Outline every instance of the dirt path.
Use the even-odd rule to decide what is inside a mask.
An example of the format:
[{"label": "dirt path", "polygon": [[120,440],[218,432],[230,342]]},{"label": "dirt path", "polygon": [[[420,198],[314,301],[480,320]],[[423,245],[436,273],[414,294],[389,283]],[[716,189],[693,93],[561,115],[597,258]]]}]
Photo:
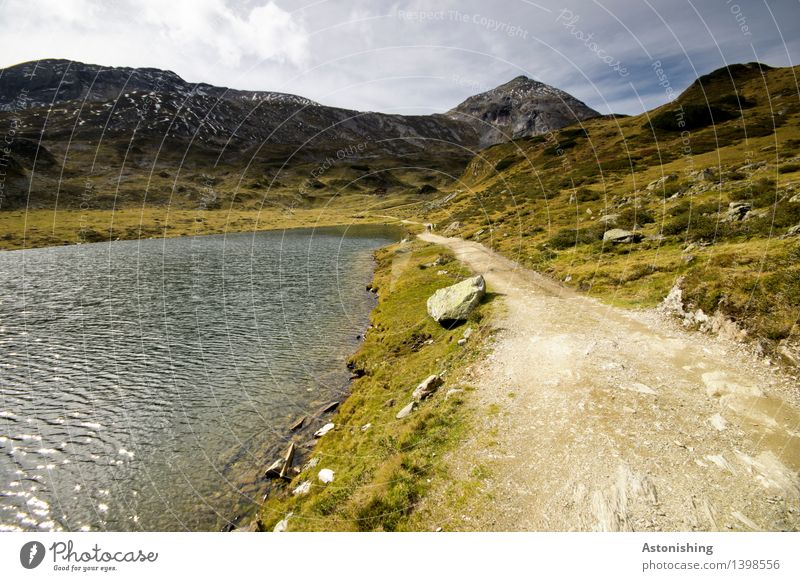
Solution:
[{"label": "dirt path", "polygon": [[797,385],[736,345],[685,330],[661,319],[656,313],[623,311],[576,294],[490,251],[479,244],[425,233],[420,238],[451,248],[460,260],[485,277],[490,290],[502,295],[501,329],[488,359],[472,370],[479,424],[468,441],[447,459],[456,478],[468,479],[478,465],[487,467],[490,476],[480,483],[480,501],[447,524],[450,528],[490,530],[800,530],[800,418]]}]

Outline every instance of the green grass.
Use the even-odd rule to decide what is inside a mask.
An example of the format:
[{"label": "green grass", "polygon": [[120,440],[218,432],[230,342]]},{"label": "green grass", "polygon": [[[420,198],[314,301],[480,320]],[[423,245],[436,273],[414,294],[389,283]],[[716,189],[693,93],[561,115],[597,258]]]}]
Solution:
[{"label": "green grass", "polygon": [[[415,508],[433,484],[448,477],[440,460],[443,454],[457,444],[468,423],[463,401],[466,390],[454,397],[445,397],[447,390],[457,386],[463,390],[457,375],[479,352],[480,338],[486,332],[484,318],[490,305],[482,305],[467,324],[451,330],[443,328],[427,316],[425,302],[435,290],[453,283],[468,275],[468,271],[440,248],[416,241],[392,246],[375,253],[378,263],[373,285],[378,289],[379,301],[371,316],[372,326],[362,347],[351,359],[352,367],[363,371],[364,376],[353,382],[351,393],[332,420],[338,427],[322,438],[310,454],[320,462],[316,467],[306,469],[285,488],[274,493],[263,506],[260,515],[261,529],[269,530],[290,511],[289,530],[395,531],[416,527],[409,524]],[[396,412],[411,400],[411,393],[419,382],[432,373],[445,373],[445,383],[434,396],[421,403],[411,415],[401,420],[395,419]],[[335,471],[335,481],[323,486],[316,477],[321,468],[329,468]],[[289,491],[306,479],[313,483],[311,493],[294,497]],[[475,330],[469,343],[463,347],[456,344],[468,325]],[[448,260],[445,265],[426,267],[443,256]]]}]

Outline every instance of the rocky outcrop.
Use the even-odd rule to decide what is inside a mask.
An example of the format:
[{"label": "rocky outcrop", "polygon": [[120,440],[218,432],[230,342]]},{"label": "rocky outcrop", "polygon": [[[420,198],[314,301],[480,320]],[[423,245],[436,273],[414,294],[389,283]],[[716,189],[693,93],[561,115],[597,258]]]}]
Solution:
[{"label": "rocky outcrop", "polygon": [[441,378],[437,375],[431,375],[419,384],[412,394],[412,398],[417,401],[426,399],[435,393],[439,386],[441,386],[443,382]]},{"label": "rocky outcrop", "polygon": [[437,290],[427,301],[427,310],[429,315],[439,323],[445,323],[466,320],[469,315],[480,302],[485,294],[485,282],[482,276],[478,275],[448,287]]},{"label": "rocky outcrop", "polygon": [[642,241],[642,235],[638,233],[618,228],[614,228],[605,232],[603,238],[603,242],[610,242],[615,244],[624,243],[630,243]]},{"label": "rocky outcrop", "polygon": [[738,201],[729,203],[729,208],[723,220],[724,221],[740,221],[746,218],[747,214],[752,210],[752,204],[745,202]]}]

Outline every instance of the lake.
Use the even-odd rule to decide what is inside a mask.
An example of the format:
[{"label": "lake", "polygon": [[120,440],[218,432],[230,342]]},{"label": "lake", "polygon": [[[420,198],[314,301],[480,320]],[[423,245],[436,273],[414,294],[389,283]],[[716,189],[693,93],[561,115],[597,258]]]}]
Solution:
[{"label": "lake", "polygon": [[236,516],[254,511],[265,490],[264,469],[285,446],[292,421],[347,393],[346,358],[357,349],[376,298],[365,289],[373,274],[373,250],[398,239],[399,230],[377,225],[103,243],[0,253],[0,530],[221,530]]}]

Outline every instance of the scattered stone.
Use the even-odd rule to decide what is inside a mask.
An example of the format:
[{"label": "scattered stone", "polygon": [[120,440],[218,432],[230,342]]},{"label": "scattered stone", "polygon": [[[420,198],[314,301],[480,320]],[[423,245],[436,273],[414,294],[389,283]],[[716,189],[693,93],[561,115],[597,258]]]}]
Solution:
[{"label": "scattered stone", "polygon": [[764,394],[758,386],[754,385],[745,386],[735,382],[728,377],[728,375],[720,371],[715,371],[702,374],[702,380],[706,387],[706,394],[712,397],[717,397],[726,394],[734,394],[758,397],[764,397]]},{"label": "scattered stone", "polygon": [[437,290],[427,301],[427,310],[430,316],[439,323],[454,321],[465,320],[485,295],[485,280],[479,275],[465,280],[454,285]]},{"label": "scattered stone", "polygon": [[716,173],[712,168],[706,168],[699,171],[695,174],[697,179],[709,182],[717,182],[718,180]]},{"label": "scattered stone", "polygon": [[667,184],[678,180],[678,176],[675,174],[669,174],[659,179],[653,181],[649,183],[646,187],[646,191],[653,191],[662,187]]},{"label": "scattered stone", "polygon": [[309,459],[304,468],[305,470],[311,469],[317,466],[319,462],[319,457],[314,457],[310,459]]},{"label": "scattered stone", "polygon": [[617,214],[606,214],[608,215],[601,216],[598,220],[604,224],[616,224],[621,215]]},{"label": "scattered stone", "polygon": [[724,431],[727,427],[727,422],[718,412],[709,418],[709,422],[713,427],[719,431]]},{"label": "scattered stone", "polygon": [[322,437],[328,433],[335,428],[335,423],[327,423],[322,427],[314,433],[314,437],[318,438]]},{"label": "scattered stone", "polygon": [[287,531],[288,527],[288,521],[294,513],[290,512],[280,521],[274,526],[273,532],[283,532]]},{"label": "scattered stone", "polygon": [[467,340],[463,338],[462,338],[457,341],[457,345],[462,346],[466,344]]},{"label": "scattered stone", "polygon": [[751,210],[745,214],[743,220],[747,220],[761,218],[768,216],[770,213],[770,209],[758,209],[756,210]]},{"label": "scattered stone", "polygon": [[641,234],[617,228],[605,231],[603,238],[603,242],[611,242],[616,244],[621,243],[628,243],[639,242],[643,238]]},{"label": "scattered stone", "polygon": [[305,422],[306,418],[306,416],[302,416],[295,420],[289,427],[289,431],[295,431],[301,428]]},{"label": "scattered stone", "polygon": [[473,332],[473,331],[472,327],[468,327],[464,332],[462,337],[466,340],[469,340]]},{"label": "scattered stone", "polygon": [[762,168],[766,166],[766,161],[758,161],[753,163],[742,165],[744,166],[739,167],[737,171],[754,171]]},{"label": "scattered stone", "polygon": [[270,478],[279,478],[280,474],[282,468],[284,463],[283,459],[278,459],[269,466],[265,472],[265,477]]},{"label": "scattered stone", "polygon": [[368,430],[372,427],[372,425],[371,423],[367,423],[361,427],[361,431],[364,432]]},{"label": "scattered stone", "polygon": [[311,482],[307,480],[301,483],[293,490],[292,494],[296,496],[306,494],[310,491],[311,487]]},{"label": "scattered stone", "polygon": [[752,208],[752,203],[738,201],[736,202],[730,202],[728,211],[722,221],[742,221]]},{"label": "scattered stone", "polygon": [[657,392],[648,386],[644,384],[637,382],[633,382],[629,384],[624,384],[620,386],[624,390],[636,392],[649,395],[657,395]]},{"label": "scattered stone", "polygon": [[793,226],[788,229],[786,235],[788,237],[796,236],[800,236],[800,224]]},{"label": "scattered stone", "polygon": [[429,376],[418,385],[412,394],[412,398],[417,401],[425,399],[431,396],[443,382],[439,376],[434,374]]},{"label": "scattered stone", "polygon": [[398,412],[396,415],[396,419],[402,419],[409,415],[415,409],[417,405],[417,401],[412,401]]},{"label": "scattered stone", "polygon": [[777,352],[783,358],[785,362],[796,366],[800,366],[800,349],[798,346],[791,344],[786,338],[778,343]]},{"label": "scattered stone", "polygon": [[449,235],[453,234],[461,228],[462,224],[458,221],[454,221],[449,224],[441,233],[445,235]]},{"label": "scattered stone", "polygon": [[800,194],[794,194],[789,200],[790,203],[800,203]]},{"label": "scattered stone", "polygon": [[335,474],[333,470],[324,468],[319,471],[318,475],[318,479],[322,482],[327,484],[333,482]]},{"label": "scattered stone", "polygon": [[321,415],[332,411],[336,409],[340,403],[339,401],[333,401],[324,405],[317,413],[317,415]]}]

